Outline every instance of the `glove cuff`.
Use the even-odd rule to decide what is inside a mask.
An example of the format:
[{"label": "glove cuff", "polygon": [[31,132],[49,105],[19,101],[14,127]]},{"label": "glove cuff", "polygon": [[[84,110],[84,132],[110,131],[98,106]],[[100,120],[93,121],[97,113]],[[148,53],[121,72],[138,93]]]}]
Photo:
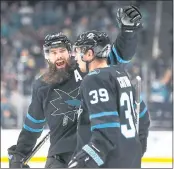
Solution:
[{"label": "glove cuff", "polygon": [[137,37],[137,33],[135,31],[131,32],[127,32],[123,29],[122,28],[121,35],[122,36],[127,39],[130,39],[135,38],[136,35]]},{"label": "glove cuff", "polygon": [[121,27],[122,31],[130,33],[131,32],[139,32],[143,27],[141,23],[140,22],[139,26],[134,25],[134,26],[123,25],[123,23]]},{"label": "glove cuff", "polygon": [[102,158],[101,158],[98,152],[95,151],[97,150],[88,145],[86,145],[82,148],[84,152],[85,151],[97,164],[99,166],[100,166],[104,164],[104,162]]},{"label": "glove cuff", "polygon": [[13,160],[15,155],[15,159],[20,161],[24,158],[26,157],[23,153],[16,151],[16,145],[11,146],[9,149],[8,147],[8,151],[9,159],[12,159],[13,157]]}]

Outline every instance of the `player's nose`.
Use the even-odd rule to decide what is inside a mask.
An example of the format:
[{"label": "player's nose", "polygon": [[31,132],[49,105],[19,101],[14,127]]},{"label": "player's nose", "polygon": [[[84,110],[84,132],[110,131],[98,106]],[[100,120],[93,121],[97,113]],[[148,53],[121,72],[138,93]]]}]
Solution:
[{"label": "player's nose", "polygon": [[60,60],[63,56],[61,54],[57,54],[56,56],[56,60]]}]

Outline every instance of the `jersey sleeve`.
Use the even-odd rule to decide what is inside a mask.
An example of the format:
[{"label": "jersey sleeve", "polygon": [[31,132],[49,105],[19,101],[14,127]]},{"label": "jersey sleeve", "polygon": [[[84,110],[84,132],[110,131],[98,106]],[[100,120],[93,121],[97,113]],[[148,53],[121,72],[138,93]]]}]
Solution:
[{"label": "jersey sleeve", "polygon": [[46,121],[44,115],[41,100],[39,93],[39,86],[36,80],[33,85],[32,98],[31,102],[28,109],[28,112],[25,119],[22,130],[19,136],[17,143],[16,151],[19,152],[24,153],[22,154],[27,155],[34,147],[36,143],[37,139],[41,134]]},{"label": "jersey sleeve", "polygon": [[109,64],[114,65],[120,63],[129,63],[135,54],[137,46],[137,41],[138,43],[137,37],[137,33],[135,32],[123,32],[121,31],[117,37],[115,41],[112,46],[111,51],[109,55],[108,62]]},{"label": "jersey sleeve", "polygon": [[89,111],[84,113],[89,113],[89,116],[91,127],[92,136],[90,140],[89,144],[84,146],[83,149],[85,151],[92,157],[99,166],[103,164],[105,161],[107,154],[112,150],[118,146],[118,142],[120,137],[120,122],[117,105],[116,104],[117,101],[115,88],[112,82],[108,82],[104,81],[97,76],[93,75],[85,81],[84,81],[82,89],[82,98],[83,102]]},{"label": "jersey sleeve", "polygon": [[139,122],[139,133],[140,139],[147,138],[150,124],[150,117],[149,112],[146,105],[143,100],[141,100],[140,107]]},{"label": "jersey sleeve", "polygon": [[[140,106],[139,119],[139,136],[142,147],[142,154],[143,156],[146,151],[147,147],[147,140],[149,131],[150,123],[150,117],[149,112],[145,103],[142,99],[142,96],[141,98]],[[135,110],[136,108],[136,104],[134,104]]]}]

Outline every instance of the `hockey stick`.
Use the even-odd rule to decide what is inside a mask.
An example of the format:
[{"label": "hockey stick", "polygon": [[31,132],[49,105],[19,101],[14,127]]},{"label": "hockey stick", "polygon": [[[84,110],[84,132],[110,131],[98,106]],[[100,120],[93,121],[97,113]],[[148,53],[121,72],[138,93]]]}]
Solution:
[{"label": "hockey stick", "polygon": [[23,160],[23,164],[26,165],[29,161],[36,153],[42,146],[49,138],[50,136],[50,132],[48,132],[45,136],[36,146],[32,151],[33,152],[29,153],[30,154],[26,156]]},{"label": "hockey stick", "polygon": [[140,106],[141,98],[140,100],[141,90],[141,77],[140,76],[136,76],[136,88],[135,101],[136,107],[135,111],[136,115],[136,125],[137,133],[139,133],[139,120]]}]

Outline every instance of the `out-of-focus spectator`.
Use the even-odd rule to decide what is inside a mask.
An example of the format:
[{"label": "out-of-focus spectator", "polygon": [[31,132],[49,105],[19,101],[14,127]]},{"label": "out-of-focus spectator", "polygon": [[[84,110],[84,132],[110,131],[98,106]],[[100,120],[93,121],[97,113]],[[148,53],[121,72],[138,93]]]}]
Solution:
[{"label": "out-of-focus spectator", "polygon": [[17,115],[15,113],[15,107],[12,106],[7,97],[3,94],[1,94],[1,122],[2,128],[6,129],[10,129],[16,127],[17,127]]},{"label": "out-of-focus spectator", "polygon": [[28,3],[28,1],[21,1],[21,7],[19,9],[19,13],[21,16],[20,15],[21,20],[20,20],[22,25],[24,26],[31,25],[33,23],[32,16],[32,15],[34,11],[33,12],[33,7],[31,7]]},{"label": "out-of-focus spectator", "polygon": [[18,78],[22,78],[20,80],[22,84],[21,84],[23,87],[22,94],[26,95],[30,95],[31,93],[31,88],[32,82],[34,78],[36,73],[36,68],[35,70],[36,66],[35,59],[30,55],[28,49],[23,49],[21,52],[18,65],[18,74],[21,76]]},{"label": "out-of-focus spectator", "polygon": [[151,77],[153,79],[151,83],[151,95],[150,100],[152,100],[156,102],[160,102],[164,103],[168,102],[170,98],[170,94],[172,91],[172,85],[171,87],[172,79],[172,70],[170,66],[165,64],[168,63],[163,60],[159,59],[154,61],[156,63],[152,64],[153,68],[152,69],[153,73]]}]

